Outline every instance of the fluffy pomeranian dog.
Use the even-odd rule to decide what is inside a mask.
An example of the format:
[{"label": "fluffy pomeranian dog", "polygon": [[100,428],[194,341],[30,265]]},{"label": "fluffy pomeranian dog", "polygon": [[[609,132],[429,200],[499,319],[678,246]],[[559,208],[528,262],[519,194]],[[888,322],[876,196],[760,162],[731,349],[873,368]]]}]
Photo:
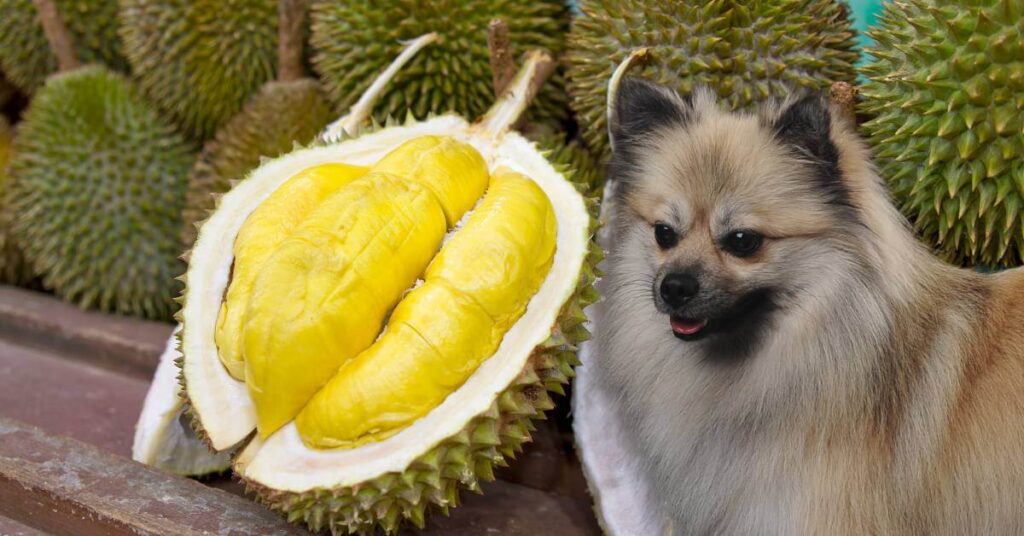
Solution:
[{"label": "fluffy pomeranian dog", "polygon": [[626,78],[615,104],[608,248],[593,375],[607,392],[616,394],[620,418],[674,534],[871,534],[1024,534],[1024,272],[985,275],[945,265],[921,246],[891,200],[856,132],[818,95],[802,95],[752,114],[723,112],[706,90],[684,99],[670,89]]}]

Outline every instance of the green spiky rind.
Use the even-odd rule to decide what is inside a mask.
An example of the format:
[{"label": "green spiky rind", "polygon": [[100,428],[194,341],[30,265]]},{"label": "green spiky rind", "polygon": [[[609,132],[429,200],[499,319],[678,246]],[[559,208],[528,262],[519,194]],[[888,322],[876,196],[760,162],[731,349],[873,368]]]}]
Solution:
[{"label": "green spiky rind", "polygon": [[13,232],[35,272],[43,276],[43,284],[65,299],[90,308],[154,319],[168,319],[174,309],[175,275],[181,272],[179,234],[186,176],[194,158],[194,148],[153,112],[125,78],[101,66],[90,66],[50,78],[30,104],[15,140],[10,200],[15,219]]},{"label": "green spiky rind", "polygon": [[[566,140],[566,135],[560,132],[556,133],[545,132],[528,136],[532,140],[550,163],[572,183],[588,202],[592,199],[600,200],[603,189],[604,179],[604,174],[601,166],[591,152],[578,139]],[[596,218],[596,209],[588,204],[588,211]]]},{"label": "green spiky rind", "polygon": [[122,26],[121,31],[127,56],[144,94],[196,138],[206,139],[241,110],[249,96],[274,76],[276,61],[277,27],[277,4],[263,0],[176,2],[152,2],[144,0],[122,0],[121,5]]},{"label": "green spiky rind", "polygon": [[583,0],[578,3],[582,14],[574,20],[569,36],[567,57],[570,103],[577,116],[586,145],[603,159],[608,155],[606,106],[608,82],[617,65],[636,49],[650,47],[650,56],[644,64],[635,66],[629,73],[671,87],[685,94],[697,84],[707,85],[718,94],[719,99],[735,109],[745,109],[768,98],[782,98],[795,88],[822,90],[837,81],[852,82],[855,76],[853,64],[859,58],[845,6],[834,0],[714,0],[707,2],[665,2],[654,0]]},{"label": "green spiky rind", "polygon": [[550,337],[535,349],[523,371],[509,387],[499,395],[487,410],[473,419],[460,431],[414,460],[405,471],[386,474],[355,486],[332,489],[322,488],[300,493],[275,490],[240,476],[249,492],[255,494],[259,501],[294,522],[303,522],[315,531],[327,530],[334,534],[373,534],[381,530],[388,534],[395,533],[404,522],[422,528],[429,510],[437,510],[447,515],[450,508],[458,505],[460,489],[480,492],[480,482],[494,480],[493,466],[505,466],[531,439],[530,434],[534,429],[533,418],[545,419],[545,412],[555,406],[549,393],[564,394],[564,387],[575,374],[574,367],[580,364],[577,355],[579,345],[589,338],[583,309],[598,299],[594,285],[602,252],[592,240],[574,294],[563,307]]},{"label": "green spiky rind", "polygon": [[[57,71],[57,61],[49,46],[32,0],[7,0],[0,3],[0,66],[13,84],[25,93],[31,95],[41,88],[47,76]],[[118,0],[56,0],[56,5],[69,32],[78,60],[87,63],[101,63],[121,72],[128,72],[128,63],[124,57],[118,31]]]},{"label": "green spiky rind", "polygon": [[4,75],[2,71],[0,71],[0,109],[4,108],[10,100],[14,98],[17,92],[17,90],[12,84]]},{"label": "green spiky rind", "polygon": [[34,278],[32,271],[25,259],[20,248],[16,246],[10,232],[13,218],[9,205],[7,184],[8,178],[7,169],[11,156],[14,131],[5,118],[0,115],[0,283],[23,285],[31,282]]},{"label": "green spiky rind", "polygon": [[1010,266],[1024,263],[1024,225],[1020,219],[1024,196],[1024,38],[1024,5],[1018,0],[981,0],[970,2],[970,7],[944,0],[909,0],[886,5],[877,28],[870,33],[878,45],[868,51],[874,60],[862,68],[869,80],[862,88],[863,110],[875,117],[864,125],[879,165],[903,213],[913,221],[924,240],[951,261],[967,265]]},{"label": "green spiky rind", "polygon": [[[388,117],[403,117],[409,112],[421,119],[432,113],[454,112],[469,119],[481,116],[495,100],[486,38],[488,23],[497,17],[508,24],[513,58],[530,49],[543,48],[557,55],[564,49],[564,36],[568,27],[568,12],[563,1],[551,0],[528,2],[469,0],[445,0],[421,3],[392,0],[369,2],[314,0],[311,9],[311,45],[314,50],[313,63],[336,110],[346,111],[365,91],[374,79],[403,49],[402,42],[430,32],[438,32],[440,39],[420,51],[393,80],[375,108],[374,116],[381,121]],[[542,90],[528,115],[539,120],[560,120],[566,117],[566,101],[563,76],[557,72]]]},{"label": "green spiky rind", "polygon": [[221,128],[213,139],[208,141],[190,174],[182,236],[185,246],[190,247],[196,236],[196,222],[204,218],[214,205],[213,194],[226,192],[260,163],[261,157],[274,158],[294,149],[295,144],[308,144],[325,127],[333,115],[316,79],[302,79],[296,81],[267,83],[247,103],[244,109]]}]

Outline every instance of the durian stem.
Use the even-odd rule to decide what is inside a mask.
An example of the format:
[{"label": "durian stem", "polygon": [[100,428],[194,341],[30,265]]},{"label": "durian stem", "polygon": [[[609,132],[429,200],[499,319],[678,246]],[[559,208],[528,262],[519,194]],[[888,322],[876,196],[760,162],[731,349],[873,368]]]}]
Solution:
[{"label": "durian stem", "polygon": [[306,9],[306,0],[280,0],[278,8],[279,23],[278,34],[278,68],[277,79],[282,82],[294,81],[303,77],[304,71],[302,62],[303,46],[303,26]]},{"label": "durian stem", "polygon": [[502,95],[481,119],[478,127],[482,133],[496,139],[503,135],[515,124],[539,91],[543,84],[553,72],[556,66],[555,62],[548,52],[541,50],[531,50],[526,55],[524,63],[514,78],[507,86]]},{"label": "durian stem", "polygon": [[609,80],[608,86],[606,106],[606,111],[609,145],[613,152],[615,141],[612,135],[613,126],[617,120],[616,113],[616,104],[618,91],[621,80],[628,70],[636,63],[647,58],[651,51],[646,47],[642,47],[630,53],[616,68]]},{"label": "durian stem", "polygon": [[857,88],[846,82],[834,82],[830,88],[830,99],[834,107],[838,109],[840,115],[851,127],[855,128],[857,124],[856,113],[856,99],[858,92]]},{"label": "durian stem", "polygon": [[494,19],[489,22],[487,37],[490,64],[492,71],[492,81],[495,98],[499,98],[514,76],[514,66],[512,60],[508,25],[504,20]]},{"label": "durian stem", "polygon": [[419,51],[438,38],[437,33],[431,32],[406,43],[405,48],[392,62],[385,71],[380,74],[352,107],[349,113],[327,126],[319,138],[328,143],[338,141],[345,134],[352,135],[356,133],[358,126],[367,121],[370,117],[374,106],[392,79]]},{"label": "durian stem", "polygon": [[43,27],[44,33],[57,60],[59,72],[65,72],[77,69],[81,65],[75,53],[71,38],[58,10],[54,0],[34,0],[40,21]]}]

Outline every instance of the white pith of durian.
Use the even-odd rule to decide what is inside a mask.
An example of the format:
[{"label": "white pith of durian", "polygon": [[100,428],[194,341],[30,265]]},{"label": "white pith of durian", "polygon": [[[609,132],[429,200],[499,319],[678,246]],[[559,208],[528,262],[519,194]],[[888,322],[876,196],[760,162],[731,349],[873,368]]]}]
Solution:
[{"label": "white pith of durian", "polygon": [[348,450],[316,450],[306,447],[298,437],[293,422],[264,441],[254,439],[237,459],[235,469],[248,479],[280,491],[304,491],[315,488],[353,485],[389,472],[402,471],[418,456],[459,431],[474,417],[487,410],[496,398],[521,373],[534,349],[549,338],[563,305],[572,297],[587,253],[589,217],[582,197],[531,143],[515,133],[503,135],[498,144],[459,117],[443,116],[420,123],[388,129],[337,144],[300,150],[264,164],[222,198],[217,210],[201,229],[192,254],[193,263],[189,267],[182,342],[185,354],[184,373],[191,403],[214,449],[227,449],[247,437],[255,428],[255,411],[244,382],[233,379],[221,365],[213,338],[216,319],[230,273],[233,240],[249,213],[289,177],[308,167],[333,161],[370,166],[390,150],[415,137],[431,134],[452,136],[473,145],[483,155],[491,170],[504,165],[533,179],[543,189],[553,204],[558,222],[556,258],[540,291],[533,297],[525,313],[504,338],[496,354],[482,364],[467,382],[430,413],[389,439]]},{"label": "white pith of durian", "polygon": [[132,459],[173,473],[189,476],[198,476],[225,471],[230,467],[232,451],[217,453],[210,450],[180,419],[184,406],[184,401],[179,395],[181,387],[177,379],[178,369],[175,362],[181,355],[177,347],[178,326],[172,334],[161,357],[148,392],[137,424],[133,442]]}]

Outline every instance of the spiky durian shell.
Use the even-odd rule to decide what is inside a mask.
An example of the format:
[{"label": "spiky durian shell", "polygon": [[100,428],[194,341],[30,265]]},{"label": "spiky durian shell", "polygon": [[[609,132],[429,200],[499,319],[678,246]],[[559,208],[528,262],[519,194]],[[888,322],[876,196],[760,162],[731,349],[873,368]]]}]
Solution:
[{"label": "spiky durian shell", "polygon": [[214,207],[214,195],[228,191],[234,181],[240,180],[260,163],[261,157],[273,158],[292,150],[296,144],[306,145],[325,127],[332,117],[331,110],[315,79],[301,79],[297,81],[268,83],[248,102],[243,110],[220,129],[214,139],[208,141],[190,174],[182,237],[186,247],[190,247],[196,236],[196,223],[204,219]]},{"label": "spiky durian shell", "polygon": [[[32,0],[6,0],[0,3],[0,66],[14,85],[27,94],[32,94],[42,86],[47,76],[57,70],[57,61],[50,48]],[[79,60],[88,63],[102,63],[119,71],[127,71],[129,65],[124,57],[118,32],[118,0],[55,0],[69,33]]]},{"label": "spiky durian shell", "polygon": [[[313,0],[310,44],[314,50],[313,65],[322,80],[328,96],[338,111],[347,110],[365,91],[375,78],[402,50],[402,42],[430,32],[438,32],[440,39],[420,51],[394,79],[374,110],[374,117],[382,123],[389,117],[404,117],[410,112],[420,120],[431,114],[452,111],[466,118],[479,117],[495,101],[487,43],[487,26],[492,19],[503,19],[508,25],[514,61],[526,50],[542,48],[557,56],[564,48],[564,36],[568,26],[568,12],[564,2],[555,0],[526,1],[522,0],[441,0],[433,2],[409,2],[405,0],[383,0],[372,2],[357,0]],[[530,118],[562,120],[566,115],[562,77],[556,73],[532,107]]]},{"label": "spiky durian shell", "polygon": [[600,199],[604,181],[604,172],[603,167],[589,150],[577,139],[569,139],[564,132],[555,132],[545,129],[539,132],[526,134],[528,138],[536,142],[539,148],[546,153],[546,158],[558,167],[586,198]]},{"label": "spiky durian shell", "polygon": [[0,115],[0,283],[20,285],[26,284],[33,279],[33,275],[20,250],[15,244],[11,236],[12,216],[8,200],[8,165],[12,155],[12,146],[14,135],[14,131],[4,118]]},{"label": "spiky durian shell", "polygon": [[90,66],[50,78],[30,104],[15,140],[10,203],[15,215],[14,233],[33,269],[42,275],[44,284],[65,299],[85,307],[155,319],[168,319],[175,308],[173,298],[178,286],[173,278],[184,270],[180,260],[180,216],[184,201],[186,176],[195,156],[191,146],[151,109],[125,78],[101,66]]},{"label": "spiky durian shell", "polygon": [[943,0],[910,0],[887,4],[878,27],[870,33],[879,45],[868,52],[876,59],[862,69],[871,80],[862,88],[864,110],[875,117],[864,125],[884,176],[888,179],[897,203],[928,242],[949,259],[959,263],[998,266],[1019,265],[1024,259],[1024,226],[1020,220],[1024,196],[1024,23],[1024,3],[1019,0],[976,0],[967,4]]},{"label": "spiky durian shell", "polygon": [[836,81],[852,82],[857,54],[854,48],[854,36],[844,6],[835,0],[712,0],[708,2],[666,2],[655,0],[584,0],[578,3],[582,14],[573,20],[567,57],[570,101],[582,129],[583,138],[594,152],[604,158],[608,153],[606,107],[608,82],[616,66],[637,48],[650,47],[649,61],[635,67],[630,73],[673,88],[686,95],[696,84],[707,84],[718,94],[719,99],[735,109],[746,108],[772,97],[782,98],[795,88],[824,89]]},{"label": "spiky durian shell", "polygon": [[143,0],[123,0],[121,4],[122,28],[125,50],[143,93],[177,121],[185,130],[200,139],[210,138],[218,128],[241,110],[249,96],[275,75],[277,32],[277,2],[269,0],[244,0],[225,2],[216,0],[194,1],[179,0],[155,2]]},{"label": "spiky durian shell", "polygon": [[1,70],[0,73],[0,112],[15,95],[17,91],[15,87],[8,81]]}]

